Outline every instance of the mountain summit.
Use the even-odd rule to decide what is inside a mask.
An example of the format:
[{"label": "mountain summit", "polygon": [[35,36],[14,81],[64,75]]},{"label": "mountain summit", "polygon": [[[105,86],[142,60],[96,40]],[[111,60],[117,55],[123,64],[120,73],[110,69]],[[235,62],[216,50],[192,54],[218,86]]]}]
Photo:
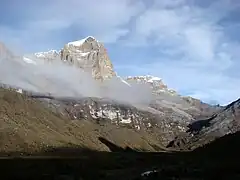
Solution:
[{"label": "mountain summit", "polygon": [[109,57],[106,49],[102,43],[98,41],[93,37],[89,36],[81,40],[70,42],[64,45],[64,47],[59,51],[55,50],[51,50],[47,52],[43,52],[35,53],[35,57],[49,61],[57,60],[57,59],[65,62],[66,63],[82,69],[87,72],[91,73],[93,78],[97,80],[103,81],[104,80],[110,79],[115,76],[116,76],[116,74],[113,69],[113,65]]}]

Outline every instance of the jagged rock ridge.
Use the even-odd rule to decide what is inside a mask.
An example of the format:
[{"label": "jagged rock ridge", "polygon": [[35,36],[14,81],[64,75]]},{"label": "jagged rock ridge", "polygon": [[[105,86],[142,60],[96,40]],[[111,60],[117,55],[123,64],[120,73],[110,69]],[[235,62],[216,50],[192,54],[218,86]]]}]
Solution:
[{"label": "jagged rock ridge", "polygon": [[191,116],[192,119],[198,119],[204,117],[208,117],[212,115],[218,108],[202,102],[199,100],[191,97],[179,95],[176,91],[171,89],[165,84],[161,78],[156,77],[149,75],[145,75],[147,76],[130,76],[124,79],[130,84],[132,83],[147,84],[149,85],[152,91],[153,97],[154,95],[154,100],[151,104],[151,107],[156,109],[159,110],[163,107],[165,107],[165,111],[167,109],[174,109],[177,111],[183,111]]},{"label": "jagged rock ridge", "polygon": [[162,79],[160,78],[149,75],[145,75],[147,76],[128,76],[126,79],[126,81],[130,83],[133,82],[141,83],[146,84],[146,83],[149,84],[152,89],[153,93],[157,94],[161,94],[162,92],[167,93],[174,95],[177,95],[177,92],[173,90],[168,88],[166,84],[164,84]]}]

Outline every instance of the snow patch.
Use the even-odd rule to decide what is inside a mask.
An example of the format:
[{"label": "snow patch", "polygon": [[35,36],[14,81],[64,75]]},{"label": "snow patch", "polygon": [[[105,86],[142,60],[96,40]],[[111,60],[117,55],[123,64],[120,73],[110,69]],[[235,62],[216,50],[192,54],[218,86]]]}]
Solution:
[{"label": "snow patch", "polygon": [[161,81],[163,79],[160,78],[151,76],[149,80],[148,81],[148,82]]},{"label": "snow patch", "polygon": [[95,40],[96,42],[96,39],[92,36],[87,36],[86,38],[76,41],[70,42],[66,45],[71,46],[80,46],[85,42],[86,42],[87,39],[91,38]]},{"label": "snow patch", "polygon": [[129,119],[121,119],[120,123],[124,123],[125,124],[126,123],[127,124],[131,123],[131,118],[127,118]]},{"label": "snow patch", "polygon": [[117,118],[117,112],[115,111],[107,110],[103,110],[103,113],[101,114],[104,114],[104,117],[107,117],[112,120],[116,118]]},{"label": "snow patch", "polygon": [[129,83],[124,80],[119,76],[116,77],[120,79],[120,81],[129,86],[131,86]]},{"label": "snow patch", "polygon": [[26,57],[23,57],[23,59],[26,63],[33,64],[38,64],[36,62]]},{"label": "snow patch", "polygon": [[128,76],[127,79],[132,79],[143,80],[147,82],[161,81],[162,79],[161,78],[149,75],[144,75],[146,76]]},{"label": "snow patch", "polygon": [[150,174],[158,172],[157,170],[152,170],[154,171],[147,171],[141,174],[141,176],[149,176]]},{"label": "snow patch", "polygon": [[22,94],[23,92],[23,90],[22,89],[18,89],[18,90],[15,91]]},{"label": "snow patch", "polygon": [[86,53],[82,52],[80,52],[78,53],[82,56],[86,56],[91,52],[84,52]]},{"label": "snow patch", "polygon": [[39,58],[43,58],[47,56],[56,54],[56,56],[59,52],[56,50],[48,50],[50,51],[42,52],[38,52],[34,54],[35,56]]},{"label": "snow patch", "polygon": [[135,127],[138,131],[139,130],[141,129],[139,125],[135,125]]},{"label": "snow patch", "polygon": [[151,123],[148,123],[147,125],[148,127],[152,127]]},{"label": "snow patch", "polygon": [[[107,109],[103,110],[102,108],[98,109],[100,110],[90,109],[90,113],[93,119],[94,117],[94,119],[101,118],[106,118],[111,120],[111,121],[115,120],[119,120],[119,123],[128,124],[130,124],[132,122],[131,117],[126,119],[125,115],[120,113],[118,110]],[[140,129],[140,127],[135,127],[138,129]]]}]

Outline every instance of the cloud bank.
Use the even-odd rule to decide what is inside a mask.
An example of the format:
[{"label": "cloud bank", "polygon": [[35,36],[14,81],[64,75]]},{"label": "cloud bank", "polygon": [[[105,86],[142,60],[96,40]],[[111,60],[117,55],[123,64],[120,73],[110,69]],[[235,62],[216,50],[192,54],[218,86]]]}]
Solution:
[{"label": "cloud bank", "polygon": [[147,85],[137,85],[132,84],[130,87],[124,83],[118,78],[114,78],[102,84],[92,78],[91,74],[80,70],[81,69],[65,64],[61,61],[54,61],[50,63],[46,63],[42,60],[31,58],[32,59],[25,58],[25,63],[21,58],[9,59],[0,58],[0,83],[11,85],[11,86],[20,88],[37,93],[46,94],[50,94],[54,96],[61,97],[72,97],[76,98],[87,97],[91,97],[106,98],[134,105],[140,104],[144,105],[148,105],[152,99],[151,90]]}]

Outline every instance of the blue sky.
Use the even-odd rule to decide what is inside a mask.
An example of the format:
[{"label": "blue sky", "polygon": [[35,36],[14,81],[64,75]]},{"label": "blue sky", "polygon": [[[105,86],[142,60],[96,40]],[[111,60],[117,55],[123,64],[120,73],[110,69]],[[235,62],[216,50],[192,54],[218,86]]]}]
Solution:
[{"label": "blue sky", "polygon": [[65,43],[83,38],[86,36],[91,35],[103,42],[107,48],[111,59],[118,74],[122,76],[135,75],[142,75],[149,74],[163,78],[164,82],[170,87],[185,95],[189,95],[200,99],[206,102],[216,102],[221,104],[225,104],[240,97],[240,33],[240,0],[234,0],[122,0],[70,0],[66,1],[62,0],[2,0],[0,8],[0,40],[16,51],[25,53],[49,50],[50,49],[60,49]]}]

